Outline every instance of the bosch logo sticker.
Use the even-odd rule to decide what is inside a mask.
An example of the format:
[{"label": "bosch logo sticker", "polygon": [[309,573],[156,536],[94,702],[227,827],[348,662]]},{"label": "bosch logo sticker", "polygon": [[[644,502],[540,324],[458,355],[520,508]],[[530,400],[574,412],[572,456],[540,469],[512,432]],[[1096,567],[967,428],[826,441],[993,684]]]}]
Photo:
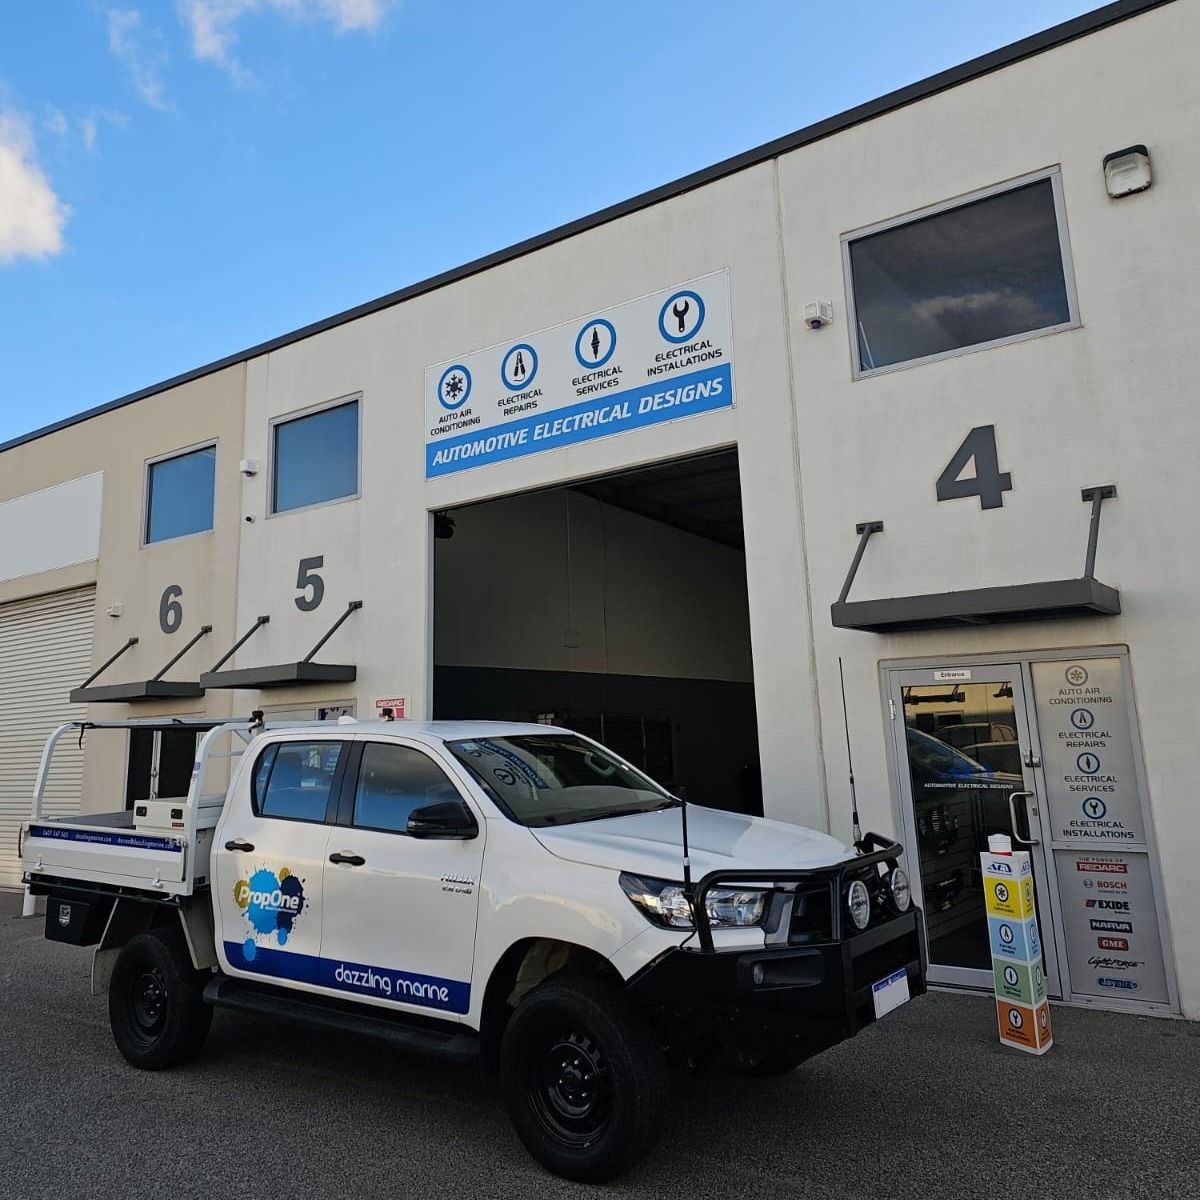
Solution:
[{"label": "bosch logo sticker", "polygon": [[242,945],[246,961],[253,961],[257,952],[257,938],[269,939],[273,936],[279,946],[285,946],[306,903],[303,881],[284,867],[276,873],[266,868],[259,868],[247,879],[239,879],[234,886],[234,900],[249,924],[251,933]]}]

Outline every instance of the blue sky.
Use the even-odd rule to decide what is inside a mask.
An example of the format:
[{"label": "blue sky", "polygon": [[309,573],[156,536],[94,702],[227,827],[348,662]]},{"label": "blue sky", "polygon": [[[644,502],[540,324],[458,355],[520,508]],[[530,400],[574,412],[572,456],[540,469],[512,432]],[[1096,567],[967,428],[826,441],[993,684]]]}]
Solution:
[{"label": "blue sky", "polygon": [[823,5],[797,0],[645,0],[605,4],[410,0],[59,0],[34,4],[8,2],[0,29],[0,441],[151,384],[565,222],[1098,6],[1069,0],[841,0]]}]

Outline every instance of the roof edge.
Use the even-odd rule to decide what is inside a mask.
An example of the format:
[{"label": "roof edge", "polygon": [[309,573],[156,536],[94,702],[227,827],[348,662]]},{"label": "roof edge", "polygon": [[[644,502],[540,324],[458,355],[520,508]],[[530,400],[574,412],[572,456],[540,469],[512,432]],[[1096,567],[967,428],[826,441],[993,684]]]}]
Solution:
[{"label": "roof edge", "polygon": [[361,304],[1,443],[0,454],[93,418],[258,357],[498,266],[795,150],[1121,22],[1173,2],[1169,0],[1118,0],[898,89],[635,196]]}]

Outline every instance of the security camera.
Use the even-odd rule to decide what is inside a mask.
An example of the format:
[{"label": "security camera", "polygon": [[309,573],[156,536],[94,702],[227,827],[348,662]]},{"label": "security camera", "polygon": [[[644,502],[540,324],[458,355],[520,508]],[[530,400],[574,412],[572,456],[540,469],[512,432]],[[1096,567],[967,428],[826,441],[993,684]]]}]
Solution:
[{"label": "security camera", "polygon": [[247,515],[244,517],[244,521],[248,524],[253,523],[255,519],[253,515]]},{"label": "security camera", "polygon": [[833,307],[831,302],[820,300],[806,303],[803,308],[803,318],[809,328],[815,330],[831,323],[833,319]]}]

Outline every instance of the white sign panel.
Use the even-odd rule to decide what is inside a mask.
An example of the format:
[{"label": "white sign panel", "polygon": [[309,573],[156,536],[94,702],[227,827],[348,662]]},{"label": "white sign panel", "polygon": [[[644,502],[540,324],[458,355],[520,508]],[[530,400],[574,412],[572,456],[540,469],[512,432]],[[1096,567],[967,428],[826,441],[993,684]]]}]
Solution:
[{"label": "white sign panel", "polygon": [[731,320],[727,271],[722,271],[427,368],[425,381],[426,478],[437,477],[733,405]]}]

